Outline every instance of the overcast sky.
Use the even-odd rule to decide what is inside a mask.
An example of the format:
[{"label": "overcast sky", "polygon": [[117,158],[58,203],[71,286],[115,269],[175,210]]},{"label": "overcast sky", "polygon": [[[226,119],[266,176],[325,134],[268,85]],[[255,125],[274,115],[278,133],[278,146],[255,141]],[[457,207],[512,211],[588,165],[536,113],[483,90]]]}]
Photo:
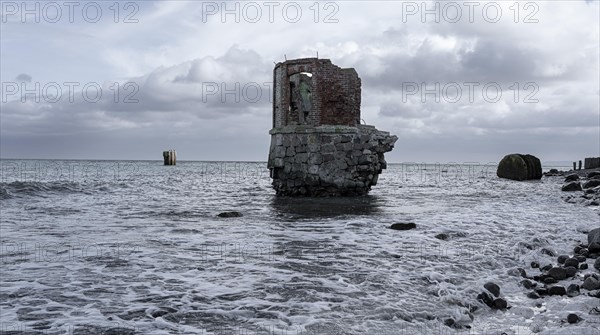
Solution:
[{"label": "overcast sky", "polygon": [[1,50],[2,109],[1,120],[1,158],[110,159],[162,159],[162,150],[176,148],[179,160],[267,160],[271,126],[271,82],[274,63],[293,58],[314,57],[327,58],[341,67],[354,67],[362,80],[362,117],[366,122],[400,137],[393,152],[386,155],[388,162],[498,162],[506,153],[532,153],[544,161],[571,161],[600,155],[600,98],[599,5],[597,1],[573,1],[528,2],[438,2],[440,17],[436,17],[435,2],[371,1],[226,2],[229,13],[224,15],[222,2],[181,1],[95,2],[76,2],[71,8],[62,1],[52,4],[30,2],[25,9],[20,1],[2,1]]}]

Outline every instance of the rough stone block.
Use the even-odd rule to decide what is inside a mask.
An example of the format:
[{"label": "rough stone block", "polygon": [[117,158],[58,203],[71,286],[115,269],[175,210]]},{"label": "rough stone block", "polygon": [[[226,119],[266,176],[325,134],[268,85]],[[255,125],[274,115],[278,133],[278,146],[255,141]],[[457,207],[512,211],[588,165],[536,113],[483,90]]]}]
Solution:
[{"label": "rough stone block", "polygon": [[294,157],[296,153],[294,148],[295,147],[291,146],[287,148],[285,156],[288,157]]},{"label": "rough stone block", "polygon": [[321,148],[319,144],[308,144],[308,151],[312,153],[315,152],[319,152]]},{"label": "rough stone block", "polygon": [[278,147],[275,147],[274,154],[276,158],[282,158],[286,156],[286,151],[285,147],[280,146],[276,146]]},{"label": "rough stone block", "polygon": [[317,165],[322,163],[323,162],[322,155],[319,153],[311,153],[309,154],[308,163],[311,164],[315,164]]},{"label": "rough stone block", "polygon": [[335,150],[335,148],[333,144],[331,143],[326,143],[321,146],[321,152],[324,153],[333,153]]}]

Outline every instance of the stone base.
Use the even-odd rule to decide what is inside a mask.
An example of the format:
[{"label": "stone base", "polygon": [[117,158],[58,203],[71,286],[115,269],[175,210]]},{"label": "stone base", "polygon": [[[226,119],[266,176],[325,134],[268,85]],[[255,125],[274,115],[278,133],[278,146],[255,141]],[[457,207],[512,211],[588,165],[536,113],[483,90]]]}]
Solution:
[{"label": "stone base", "polygon": [[278,195],[303,196],[337,196],[360,195],[366,194],[377,182],[378,176],[386,166],[384,153],[391,151],[398,138],[384,131],[379,131],[372,126],[361,125],[356,127],[344,126],[320,126],[316,127],[302,126],[291,126],[270,130],[272,137],[268,164],[273,180],[272,184]]}]

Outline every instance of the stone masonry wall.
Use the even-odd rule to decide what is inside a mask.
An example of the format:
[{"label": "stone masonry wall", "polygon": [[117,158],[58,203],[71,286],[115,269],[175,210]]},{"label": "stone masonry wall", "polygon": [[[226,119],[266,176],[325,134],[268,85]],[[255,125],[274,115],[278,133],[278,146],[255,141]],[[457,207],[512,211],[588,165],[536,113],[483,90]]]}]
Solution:
[{"label": "stone masonry wall", "polygon": [[367,193],[373,185],[377,184],[378,176],[387,165],[384,157],[384,153],[392,150],[397,137],[383,131],[379,131],[373,127],[361,125],[357,127],[337,126],[304,127],[296,126],[273,129],[268,164],[273,180],[273,185],[278,195],[328,196],[347,195],[362,195]]}]

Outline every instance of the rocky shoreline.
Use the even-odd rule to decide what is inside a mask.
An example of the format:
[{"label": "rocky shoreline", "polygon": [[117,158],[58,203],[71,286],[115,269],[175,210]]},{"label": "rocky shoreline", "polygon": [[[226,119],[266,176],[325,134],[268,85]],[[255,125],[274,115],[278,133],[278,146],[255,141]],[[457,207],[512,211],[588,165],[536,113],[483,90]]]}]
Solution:
[{"label": "rocky shoreline", "polygon": [[597,169],[577,170],[572,170],[567,172],[554,170],[551,170],[544,175],[547,176],[560,176],[564,177],[564,183],[560,190],[569,193],[562,198],[568,203],[581,204],[587,206],[600,206],[600,169],[596,168]]},{"label": "rocky shoreline", "polygon": [[[507,296],[503,294],[502,285],[513,285],[508,283],[489,281],[476,290],[476,298],[477,303],[469,306],[471,324],[450,318],[443,321],[445,325],[459,330],[465,328],[469,331],[482,327],[475,320],[474,312],[483,309],[524,316],[533,321],[534,314],[547,314],[546,319],[559,321],[562,326],[558,328],[546,328],[546,324],[530,324],[521,328],[527,334],[600,334],[600,219],[588,225],[589,231],[578,229],[581,234],[581,240],[573,240],[572,248],[556,251],[547,243],[524,245],[527,250],[539,249],[539,253],[554,258],[554,261],[542,260],[522,262],[519,267],[509,269],[507,275],[517,278],[521,293]],[[568,171],[551,170],[544,173],[545,179],[551,182],[557,181],[557,188],[562,188],[564,202],[588,206],[600,206],[600,168],[586,170]],[[556,177],[564,178],[562,187]],[[518,329],[515,334],[521,334]]]}]

